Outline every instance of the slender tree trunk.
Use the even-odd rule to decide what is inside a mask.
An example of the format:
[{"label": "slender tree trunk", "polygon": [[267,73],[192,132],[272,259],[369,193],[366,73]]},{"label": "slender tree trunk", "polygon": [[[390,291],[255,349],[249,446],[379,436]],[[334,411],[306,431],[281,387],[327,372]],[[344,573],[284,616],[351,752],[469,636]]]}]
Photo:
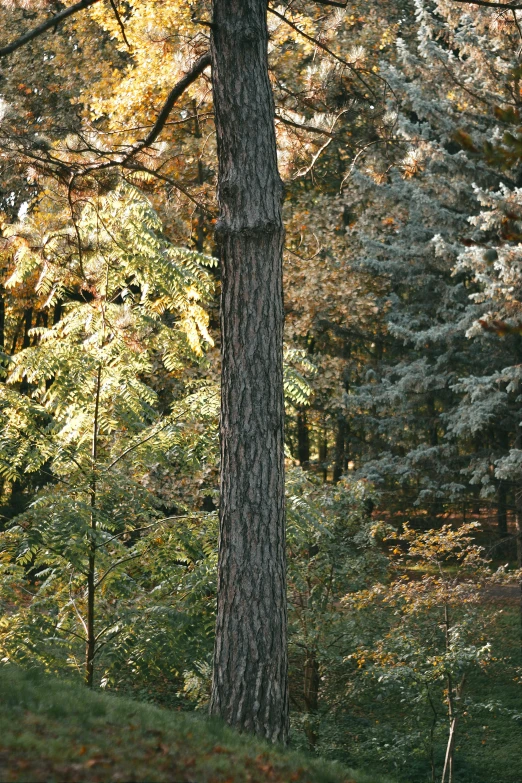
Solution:
[{"label": "slender tree trunk", "polygon": [[28,348],[30,345],[30,337],[29,332],[32,327],[32,319],[33,311],[31,307],[25,311],[24,318],[24,334],[22,346],[22,349]]},{"label": "slender tree trunk", "polygon": [[98,446],[99,416],[99,410],[101,386],[101,364],[97,370],[95,396],[95,401],[91,455],[91,469],[92,473],[90,491],[91,516],[90,520],[91,528],[91,538],[89,544],[87,579],[87,621],[86,658],[85,681],[88,687],[93,687],[94,677],[94,660],[96,652],[95,622],[96,560],[96,536],[97,524],[96,513],[97,491],[97,479],[96,472],[97,468]]},{"label": "slender tree trunk", "polygon": [[[518,486],[515,486],[515,513],[516,535],[517,565],[518,569],[522,569],[522,487]],[[522,578],[519,582],[519,633],[520,655],[522,659]]]},{"label": "slender tree trunk", "polygon": [[282,186],[277,167],[273,100],[268,74],[266,0],[214,0],[212,27],[212,73],[219,165],[218,192],[220,216],[216,229],[222,265],[221,325],[222,333],[221,474],[220,531],[216,636],[210,712],[242,730],[256,733],[272,741],[286,742],[288,729],[287,637],[284,490],[284,412],[282,359],[283,304],[282,299],[282,250],[284,234],[281,214]]},{"label": "slender tree trunk", "polygon": [[[196,249],[198,252],[202,253],[204,249],[204,225],[205,219],[204,210],[199,206],[196,211],[196,222],[193,241]],[[194,135],[196,139],[201,139],[202,136],[201,127],[198,114],[197,102],[195,99],[192,103],[192,109],[195,119]],[[204,182],[204,175],[201,157],[198,160],[198,170],[197,183],[201,186]]]},{"label": "slender tree trunk", "polygon": [[319,703],[319,695],[320,677],[319,666],[316,655],[314,650],[308,649],[306,655],[304,670],[303,696],[307,714],[307,719],[305,725],[305,731],[309,744],[310,750],[315,750],[318,737],[315,722],[316,722]]},{"label": "slender tree trunk", "polygon": [[5,342],[5,291],[3,287],[4,286],[0,286],[0,351],[4,352]]},{"label": "slender tree trunk", "polygon": [[339,413],[337,419],[337,426],[335,452],[335,459],[333,473],[333,480],[335,484],[340,480],[345,470],[346,455],[345,451],[347,434],[347,423],[344,414]]},{"label": "slender tree trunk", "polygon": [[[518,481],[514,487],[515,514],[516,536],[517,564],[518,569],[522,569],[522,485]],[[520,654],[522,659],[522,578],[519,583],[519,632]],[[519,426],[515,443],[516,449],[522,449],[522,432]]]},{"label": "slender tree trunk", "polygon": [[453,783],[454,752],[456,731],[457,719],[455,716],[450,723],[450,727],[447,747],[446,750],[445,761],[441,783]]},{"label": "slender tree trunk", "polygon": [[[441,783],[454,783],[454,767],[455,743],[458,718],[457,704],[462,695],[466,679],[465,674],[459,683],[455,686],[452,675],[448,673],[446,678],[447,682],[447,698],[448,710],[449,732],[444,765]],[[451,647],[451,635],[452,625],[450,619],[449,607],[446,605],[444,611],[445,644],[447,653]]]},{"label": "slender tree trunk", "polygon": [[322,436],[319,443],[319,461],[322,471],[323,481],[326,483],[328,475],[328,466],[327,462],[328,454],[328,433],[326,423],[324,423],[323,427]]},{"label": "slender tree trunk", "polygon": [[301,467],[308,468],[310,460],[310,437],[307,418],[307,413],[305,409],[299,409],[297,413],[297,443],[298,459]]},{"label": "slender tree trunk", "polygon": [[[0,285],[0,352],[4,353],[5,347],[5,289]],[[3,495],[4,489],[4,480],[0,478],[0,499]],[[2,523],[0,526],[0,530],[4,530],[4,526]]]},{"label": "slender tree trunk", "polygon": [[472,514],[475,516],[480,516],[481,512],[481,501],[480,496],[478,491],[474,489],[473,494]]},{"label": "slender tree trunk", "polygon": [[498,534],[502,537],[507,536],[508,532],[507,509],[507,490],[505,481],[500,480],[499,482],[497,496],[497,524]]},{"label": "slender tree trunk", "polygon": [[[24,333],[22,345],[22,349],[30,348],[31,340],[29,333],[32,327],[33,310],[30,306],[25,312],[24,319]],[[27,377],[23,377],[23,378],[20,384],[20,394],[27,395],[29,391],[29,385]]]},{"label": "slender tree trunk", "polygon": [[55,325],[60,321],[62,312],[62,304],[61,300],[56,300],[53,310],[53,325]]}]

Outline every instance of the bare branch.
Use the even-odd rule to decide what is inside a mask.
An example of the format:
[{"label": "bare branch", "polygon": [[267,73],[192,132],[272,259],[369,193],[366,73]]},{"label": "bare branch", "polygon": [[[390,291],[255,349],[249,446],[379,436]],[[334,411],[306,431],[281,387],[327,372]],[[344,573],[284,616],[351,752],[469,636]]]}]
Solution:
[{"label": "bare branch", "polygon": [[216,217],[216,214],[214,213],[190,194],[190,192],[171,177],[160,173],[159,170],[150,169],[142,165],[139,166],[129,165],[128,164],[123,167],[133,172],[140,172],[147,173],[166,183],[176,189],[198,207],[212,217]]},{"label": "bare branch", "polygon": [[306,124],[301,124],[288,119],[277,113],[275,115],[275,119],[280,122],[291,127],[301,130],[328,136],[332,137],[336,135],[327,130]]},{"label": "bare branch", "polygon": [[463,4],[474,5],[494,8],[504,10],[518,10],[522,9],[522,4],[515,4],[507,3],[507,4],[496,2],[491,2],[488,0],[452,0],[452,2]]},{"label": "bare branch", "polygon": [[118,567],[124,563],[137,559],[151,550],[152,546],[150,546],[145,548],[142,552],[138,552],[125,558],[123,558],[116,562],[111,566],[107,570],[98,580],[94,586],[95,591],[98,588],[108,575]]},{"label": "bare branch", "polygon": [[115,465],[128,454],[135,449],[146,443],[173,423],[178,421],[185,412],[178,414],[174,419],[170,419],[161,426],[157,428],[145,438],[138,442],[129,446],[120,455],[113,459],[111,463],[105,468],[105,471],[109,471]]},{"label": "bare branch", "polygon": [[198,519],[202,515],[184,514],[186,515],[172,516],[156,520],[150,524],[139,528],[134,528],[125,530],[96,545],[96,549],[100,549],[115,540],[127,534],[133,534],[151,529],[151,528],[162,524],[167,521],[171,521],[185,519]]},{"label": "bare branch", "polygon": [[347,7],[347,1],[343,3],[341,2],[337,2],[334,0],[314,0],[314,2],[319,3],[317,4],[332,6],[346,9]]},{"label": "bare branch", "polygon": [[0,58],[10,54],[41,35],[58,24],[74,14],[95,4],[98,0],[79,0],[81,1],[65,9],[31,30],[6,46],[0,49]]},{"label": "bare branch", "polygon": [[90,171],[97,171],[117,166],[126,166],[130,160],[143,150],[153,144],[160,134],[166,123],[170,113],[176,101],[185,91],[201,74],[211,63],[211,58],[210,53],[206,53],[197,61],[188,73],[177,82],[167,98],[154,124],[146,137],[132,146],[130,150],[121,158],[104,162],[86,166],[82,173],[86,173]]},{"label": "bare branch", "polygon": [[116,19],[121,31],[123,39],[128,48],[131,48],[125,32],[125,28],[117,7],[114,0],[109,0],[111,7],[113,10]]},{"label": "bare branch", "polygon": [[211,63],[211,57],[210,53],[206,53],[198,60],[187,74],[179,80],[170,93],[149,134],[140,142],[133,147],[120,163],[125,163],[140,151],[149,146],[155,141],[161,132],[175,103],[178,99],[185,91],[202,73]]},{"label": "bare branch", "polygon": [[333,140],[333,136],[324,143],[313,157],[311,162],[308,166],[301,170],[296,173],[294,178],[300,178],[306,176],[313,168],[318,159],[324,150],[330,145]]},{"label": "bare branch", "polygon": [[[521,26],[516,13],[515,10],[512,10],[512,15],[513,19],[518,31],[520,39],[522,40],[522,31]],[[520,51],[519,51],[517,56],[521,55],[520,54]]]}]

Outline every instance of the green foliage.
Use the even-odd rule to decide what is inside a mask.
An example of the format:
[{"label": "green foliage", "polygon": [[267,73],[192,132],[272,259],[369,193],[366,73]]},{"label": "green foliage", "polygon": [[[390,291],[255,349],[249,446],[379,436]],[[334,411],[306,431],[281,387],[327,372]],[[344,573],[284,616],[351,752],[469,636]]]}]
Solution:
[{"label": "green foliage", "polygon": [[[61,296],[77,270],[77,296],[64,303],[62,316],[56,324],[31,330],[33,344],[9,358],[0,404],[1,419],[0,460],[3,476],[12,482],[31,472],[38,472],[40,486],[27,510],[13,520],[4,536],[2,562],[8,619],[2,621],[1,646],[5,658],[23,663],[38,661],[55,672],[69,666],[81,670],[85,653],[82,646],[89,634],[89,589],[95,596],[95,652],[99,667],[99,682],[115,685],[143,673],[141,685],[153,679],[166,657],[161,676],[168,682],[181,674],[193,652],[190,633],[185,633],[194,606],[203,592],[201,581],[212,580],[208,530],[215,530],[215,521],[178,497],[174,506],[158,480],[166,470],[179,481],[197,474],[202,461],[214,454],[218,397],[213,385],[195,379],[188,387],[183,378],[172,375],[175,368],[196,368],[202,357],[202,342],[212,343],[207,330],[208,317],[202,306],[213,291],[210,277],[200,264],[208,259],[172,247],[161,233],[161,223],[148,201],[134,188],[123,186],[93,204],[88,201],[76,227],[82,238],[83,255],[61,266],[62,253],[70,227],[54,234],[30,260],[40,266],[39,287],[49,298]],[[11,278],[11,284],[35,271],[23,261]],[[12,606],[16,582],[27,599]],[[30,219],[17,232],[32,233]],[[197,568],[205,560],[204,576]],[[175,600],[169,595],[175,584]]]},{"label": "green foliage", "polygon": [[315,748],[321,729],[321,718],[334,707],[337,698],[344,653],[352,642],[353,624],[350,617],[339,608],[340,600],[348,593],[360,591],[385,575],[386,559],[378,549],[378,528],[367,514],[372,492],[366,483],[345,480],[332,487],[308,476],[301,469],[294,469],[289,473],[287,488],[289,634],[291,671],[291,679],[294,686],[294,726],[303,730],[309,745]]},{"label": "green foliage", "polygon": [[367,639],[348,657],[356,666],[362,692],[379,694],[380,699],[399,706],[400,728],[390,725],[376,727],[370,742],[374,752],[383,762],[392,762],[407,773],[410,758],[417,758],[422,770],[422,759],[437,777],[441,772],[446,744],[450,745],[451,757],[459,744],[458,727],[464,714],[475,708],[467,693],[470,676],[483,674],[494,661],[491,640],[499,612],[484,611],[484,594],[504,580],[504,572],[492,573],[480,547],[473,542],[477,523],[469,523],[455,529],[446,524],[440,529],[420,533],[405,525],[403,534],[394,536],[394,562],[391,581],[346,597],[343,604],[357,614]]}]

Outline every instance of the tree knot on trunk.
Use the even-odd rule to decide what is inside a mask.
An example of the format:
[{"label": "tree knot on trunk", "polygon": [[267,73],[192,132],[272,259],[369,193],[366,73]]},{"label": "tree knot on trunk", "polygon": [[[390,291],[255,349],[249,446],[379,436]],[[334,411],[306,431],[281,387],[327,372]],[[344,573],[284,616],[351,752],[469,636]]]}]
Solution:
[{"label": "tree knot on trunk", "polygon": [[223,219],[219,219],[215,227],[215,231],[216,237],[219,241],[231,236],[250,238],[256,239],[264,236],[281,234],[284,231],[282,222],[276,219],[272,220],[266,220],[250,223],[246,225],[238,224],[232,224],[228,221]]},{"label": "tree knot on trunk", "polygon": [[213,37],[222,37],[225,39],[233,39],[238,47],[250,44],[263,45],[266,38],[266,28],[262,25],[256,24],[249,20],[236,16],[232,16],[217,20],[215,17],[212,23]]}]

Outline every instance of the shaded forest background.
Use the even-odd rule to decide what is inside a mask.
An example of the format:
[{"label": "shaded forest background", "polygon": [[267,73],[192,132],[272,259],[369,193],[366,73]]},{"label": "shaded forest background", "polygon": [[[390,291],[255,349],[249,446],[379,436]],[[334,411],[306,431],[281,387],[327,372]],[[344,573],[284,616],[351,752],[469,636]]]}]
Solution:
[{"label": "shaded forest background", "polygon": [[[515,760],[520,744],[520,568],[522,564],[522,440],[520,411],[522,367],[522,12],[437,0],[348,2],[345,8],[302,1],[269,6],[270,58],[280,170],[285,189],[285,375],[291,704],[294,745],[365,767],[393,771],[401,781],[438,780],[450,759],[454,781],[513,783],[521,779]],[[206,709],[209,696],[214,625],[217,554],[220,270],[215,239],[216,151],[210,83],[207,71],[183,95],[158,137],[143,145],[172,86],[208,48],[208,2],[131,2],[96,5],[2,61],[0,145],[0,342],[2,365],[0,464],[2,531],[0,649],[2,661],[32,666],[179,709]],[[0,15],[6,43],[58,10],[58,3],[2,2]]]}]

